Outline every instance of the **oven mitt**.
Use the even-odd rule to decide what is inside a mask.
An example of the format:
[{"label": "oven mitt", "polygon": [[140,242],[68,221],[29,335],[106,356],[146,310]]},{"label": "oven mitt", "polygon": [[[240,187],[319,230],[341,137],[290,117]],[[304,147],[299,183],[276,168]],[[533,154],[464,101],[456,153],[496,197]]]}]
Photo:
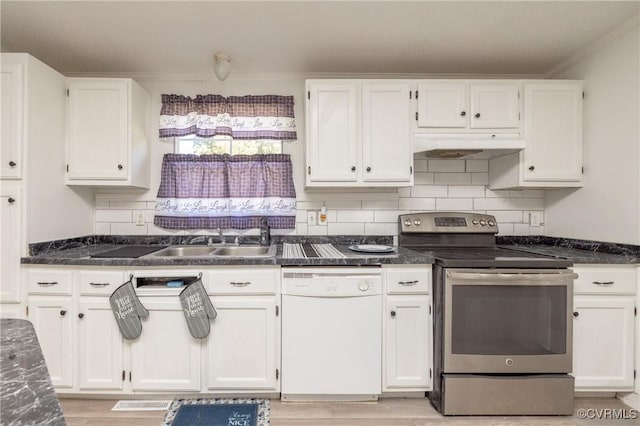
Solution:
[{"label": "oven mitt", "polygon": [[110,296],[109,301],[117,323],[123,337],[128,340],[133,340],[140,336],[142,330],[141,317],[148,317],[150,312],[142,305],[137,296],[132,282],[128,281],[116,289]]},{"label": "oven mitt", "polygon": [[217,314],[207,294],[202,281],[199,279],[190,284],[180,293],[179,297],[190,333],[195,338],[201,339],[208,336],[210,331],[210,319],[215,319]]}]

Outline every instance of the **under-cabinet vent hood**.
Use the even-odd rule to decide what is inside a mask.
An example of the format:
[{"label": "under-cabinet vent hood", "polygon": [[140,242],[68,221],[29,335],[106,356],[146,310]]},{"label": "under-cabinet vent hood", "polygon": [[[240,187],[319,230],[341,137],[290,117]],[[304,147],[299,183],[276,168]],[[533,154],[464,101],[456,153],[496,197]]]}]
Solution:
[{"label": "under-cabinet vent hood", "polygon": [[452,158],[469,159],[487,159],[511,154],[520,151],[525,148],[525,143],[518,135],[510,134],[431,134],[421,133],[419,134],[414,134],[414,153],[426,152],[426,158],[431,158],[448,159]]}]

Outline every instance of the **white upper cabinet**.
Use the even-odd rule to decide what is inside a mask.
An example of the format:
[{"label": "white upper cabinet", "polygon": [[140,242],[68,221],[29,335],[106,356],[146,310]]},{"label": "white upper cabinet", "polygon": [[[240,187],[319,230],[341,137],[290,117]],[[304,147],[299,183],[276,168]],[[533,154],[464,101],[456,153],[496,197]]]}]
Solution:
[{"label": "white upper cabinet", "polygon": [[582,187],[583,145],[583,114],[582,81],[545,80],[543,81],[524,81],[524,136],[526,147],[522,152],[490,160],[489,188],[494,189],[525,187]]},{"label": "white upper cabinet", "polygon": [[108,78],[74,78],[68,80],[68,107],[67,184],[74,185],[149,187],[149,142],[148,133],[150,96],[132,79]]},{"label": "white upper cabinet", "polygon": [[0,179],[18,179],[22,178],[22,172],[23,120],[24,94],[23,96],[24,66],[21,64],[4,63],[4,60],[1,67],[1,88],[0,92],[1,98],[1,112],[0,167]]},{"label": "white upper cabinet", "polygon": [[500,132],[519,133],[520,123],[520,83],[516,81],[503,81],[487,80],[483,81],[455,80],[431,80],[418,82],[418,110],[416,118],[419,131],[475,133],[473,132]]},{"label": "white upper cabinet", "polygon": [[307,80],[307,155],[306,185],[330,187],[385,186],[407,186],[412,184],[412,148],[410,134],[410,82],[393,80]]}]

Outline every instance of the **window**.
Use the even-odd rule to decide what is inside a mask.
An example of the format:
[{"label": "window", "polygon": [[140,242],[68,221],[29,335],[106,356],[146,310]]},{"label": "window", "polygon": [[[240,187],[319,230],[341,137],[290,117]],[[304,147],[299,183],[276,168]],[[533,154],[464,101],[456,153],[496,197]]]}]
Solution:
[{"label": "window", "polygon": [[258,154],[278,154],[282,153],[282,140],[246,140],[234,139],[229,136],[217,135],[210,138],[201,138],[194,135],[175,137],[175,143],[174,152],[180,154],[198,154],[196,155],[211,154],[249,155]]}]

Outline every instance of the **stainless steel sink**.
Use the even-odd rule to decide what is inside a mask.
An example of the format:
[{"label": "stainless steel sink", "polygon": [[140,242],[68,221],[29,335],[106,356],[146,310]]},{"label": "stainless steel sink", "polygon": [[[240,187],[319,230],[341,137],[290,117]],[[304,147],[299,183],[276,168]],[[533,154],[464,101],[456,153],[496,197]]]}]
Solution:
[{"label": "stainless steel sink", "polygon": [[173,245],[145,256],[143,256],[148,258],[155,257],[241,257],[245,258],[250,257],[272,257],[276,255],[277,249],[277,245],[265,246],[185,246]]},{"label": "stainless steel sink", "polygon": [[170,246],[166,248],[150,254],[148,257],[194,257],[205,256],[209,255],[217,249],[215,247],[205,246]]},{"label": "stainless steel sink", "polygon": [[214,256],[236,257],[271,257],[275,256],[277,247],[274,245],[269,246],[231,246],[221,247],[215,250],[213,253]]}]

